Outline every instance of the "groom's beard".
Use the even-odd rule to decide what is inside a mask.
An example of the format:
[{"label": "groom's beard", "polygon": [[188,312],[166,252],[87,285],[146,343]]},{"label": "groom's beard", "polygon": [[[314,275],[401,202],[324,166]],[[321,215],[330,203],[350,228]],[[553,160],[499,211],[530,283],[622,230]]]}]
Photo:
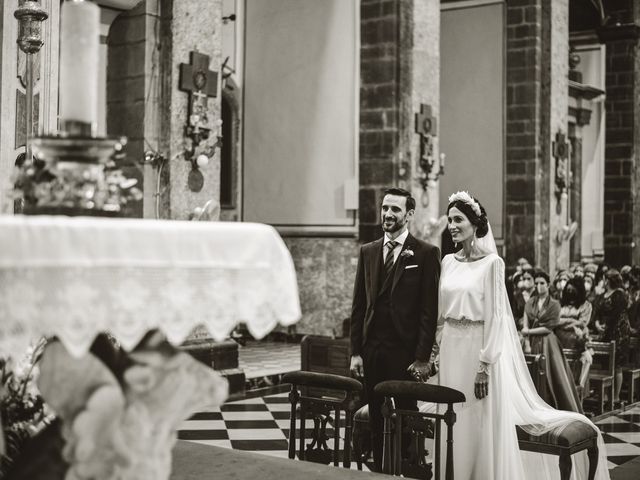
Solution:
[{"label": "groom's beard", "polygon": [[[383,219],[382,227],[384,232],[390,233],[394,233],[398,231],[403,228],[406,223],[406,217],[401,219],[391,218]],[[387,224],[386,222],[390,222]]]}]

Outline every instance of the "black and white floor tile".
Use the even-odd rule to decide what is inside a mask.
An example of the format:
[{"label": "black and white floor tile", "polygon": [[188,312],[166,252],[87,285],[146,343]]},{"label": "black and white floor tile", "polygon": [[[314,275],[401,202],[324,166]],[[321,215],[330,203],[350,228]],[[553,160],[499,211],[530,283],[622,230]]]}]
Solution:
[{"label": "black and white floor tile", "polygon": [[[182,439],[204,444],[249,451],[285,458],[287,457],[290,409],[286,393],[259,398],[230,402],[220,407],[201,412],[182,424],[178,437]],[[606,445],[610,469],[622,464],[640,455],[640,407],[635,407],[617,415],[609,417],[596,423],[602,431]],[[313,421],[307,420],[307,428],[313,428]],[[327,434],[331,436],[333,431],[328,430]],[[330,449],[332,444],[328,442]]]}]

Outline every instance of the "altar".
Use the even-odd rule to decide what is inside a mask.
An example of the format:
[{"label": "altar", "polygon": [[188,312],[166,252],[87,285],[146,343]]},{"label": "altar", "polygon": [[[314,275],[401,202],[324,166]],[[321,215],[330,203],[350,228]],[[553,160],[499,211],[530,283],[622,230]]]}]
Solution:
[{"label": "altar", "polygon": [[[43,337],[50,339],[42,356],[38,384],[41,394],[63,423],[62,435],[65,439],[64,460],[79,471],[117,468],[124,478],[169,478],[170,450],[175,442],[175,427],[199,408],[221,404],[226,396],[226,382],[210,368],[174,348],[182,343],[196,327],[203,325],[215,340],[224,340],[240,320],[255,338],[261,338],[279,324],[289,326],[301,317],[294,264],[282,240],[273,228],[262,224],[164,221],[51,216],[0,216],[0,353],[20,357],[33,341]],[[108,365],[92,346],[104,332],[127,357],[120,372]]]}]

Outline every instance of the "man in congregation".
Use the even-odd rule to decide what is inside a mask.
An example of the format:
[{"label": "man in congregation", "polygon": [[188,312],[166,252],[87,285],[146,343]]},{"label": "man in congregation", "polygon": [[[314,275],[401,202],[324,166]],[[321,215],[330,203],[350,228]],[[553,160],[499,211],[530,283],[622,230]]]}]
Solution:
[{"label": "man in congregation", "polygon": [[[413,219],[416,203],[410,192],[399,188],[386,189],[381,208],[381,218],[384,237],[361,246],[355,282],[350,329],[351,351],[351,373],[364,379],[365,393],[368,401],[375,469],[381,471],[383,434],[382,399],[374,397],[373,390],[376,384],[386,380],[410,380],[427,381],[431,368],[430,357],[435,338],[438,314],[438,288],[440,272],[440,253],[438,248],[414,237],[408,232],[408,224]],[[415,402],[399,401],[397,407],[405,409],[416,409]]]}]

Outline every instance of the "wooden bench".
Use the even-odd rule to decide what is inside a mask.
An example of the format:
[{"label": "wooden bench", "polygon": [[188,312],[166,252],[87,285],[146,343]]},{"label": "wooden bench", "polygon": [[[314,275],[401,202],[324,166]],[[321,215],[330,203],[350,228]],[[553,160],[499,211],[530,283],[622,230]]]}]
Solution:
[{"label": "wooden bench", "polygon": [[608,401],[609,411],[614,410],[614,389],[615,367],[615,356],[616,348],[615,341],[609,342],[588,342],[586,348],[591,349],[593,353],[593,363],[589,375],[590,388],[595,400],[597,407],[597,413],[601,414],[605,412],[605,395],[608,391]]}]

